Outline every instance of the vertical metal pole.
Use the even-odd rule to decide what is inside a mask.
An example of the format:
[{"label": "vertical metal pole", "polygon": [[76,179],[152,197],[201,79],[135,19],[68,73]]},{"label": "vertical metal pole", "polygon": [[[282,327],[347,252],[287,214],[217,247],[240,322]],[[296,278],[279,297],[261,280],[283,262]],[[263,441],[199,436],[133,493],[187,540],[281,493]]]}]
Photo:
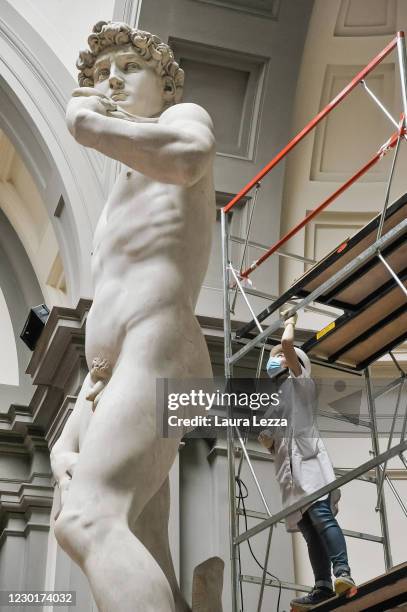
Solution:
[{"label": "vertical metal pole", "polygon": [[266,339],[263,343],[260,353],[256,373],[256,379],[259,378],[260,378],[263,361],[266,344]]},{"label": "vertical metal pole", "polygon": [[[402,380],[399,385],[396,403],[395,409],[390,430],[388,442],[387,447],[387,451],[391,448],[393,439],[394,431],[397,419],[400,403],[401,398],[405,380]],[[381,468],[380,480],[377,484],[378,491],[378,495],[376,507],[376,511],[380,511],[380,506],[382,495],[384,481],[387,477],[386,474],[387,462],[386,460]]]},{"label": "vertical metal pole", "polygon": [[[407,427],[407,407],[406,405],[403,423],[400,436],[400,441],[402,441],[405,439]],[[402,452],[401,454],[400,452],[399,457],[405,468],[407,469],[407,461]],[[390,351],[390,354],[392,358],[403,373],[403,376],[405,376],[404,372],[400,367],[397,361],[394,357]]]},{"label": "vertical metal pole", "polygon": [[[392,481],[389,477],[390,476],[386,475],[385,478],[387,484],[394,495],[402,510],[406,517],[407,517],[407,508],[404,503],[402,499]],[[382,468],[380,465],[382,473],[384,473]]]},{"label": "vertical metal pole", "polygon": [[263,493],[259,482],[249,456],[240,432],[236,426],[236,431],[240,444],[243,453],[254,481],[259,494],[268,515],[268,516],[272,516],[271,512],[269,508],[266,500]]},{"label": "vertical metal pole", "polygon": [[400,434],[400,441],[402,441],[405,439],[407,427],[407,405],[405,408],[405,412],[404,416],[403,423]]},{"label": "vertical metal pole", "polygon": [[404,122],[406,122],[407,116],[407,72],[406,67],[407,69],[406,47],[405,42],[404,33],[398,32],[397,35],[397,49],[398,55],[400,76],[401,86],[401,94],[403,107],[404,117]]},{"label": "vertical metal pole", "polygon": [[[375,457],[380,454],[374,399],[372,391],[369,369],[367,367],[364,372],[365,373],[366,391],[368,408],[371,425],[371,436],[373,452]],[[387,571],[392,567],[392,560],[386,508],[384,494],[381,498],[379,510],[380,514],[381,529],[383,540],[385,567]],[[378,483],[379,484],[381,476],[381,471],[379,465],[376,468],[376,484],[379,495]]]},{"label": "vertical metal pole", "polygon": [[[234,437],[233,427],[229,425],[227,431],[228,473],[229,515],[230,549],[231,568],[232,608],[232,612],[239,612],[239,580],[238,551],[235,542],[237,534],[237,515],[235,485],[235,470]],[[232,377],[232,368],[229,360],[232,353],[232,348],[229,289],[229,220],[227,214],[222,209],[221,214],[222,248],[223,270],[223,296],[224,318],[224,354],[225,378],[228,379]],[[232,417],[232,408],[229,404],[228,409],[228,416]]]},{"label": "vertical metal pole", "polygon": [[[249,240],[252,222],[256,206],[259,190],[261,186],[261,183],[257,183],[255,189],[252,205],[250,212],[248,224],[246,232],[246,236],[244,241],[244,245],[242,251],[240,264],[239,269],[239,273],[242,272],[247,250],[249,244]],[[238,294],[238,291],[236,287],[231,305],[231,312],[235,313],[234,312]]]},{"label": "vertical metal pole", "polygon": [[399,457],[403,464],[406,469],[407,469],[407,461],[402,453],[400,453]]},{"label": "vertical metal pole", "polygon": [[401,137],[400,132],[399,135],[396,146],[393,156],[392,163],[387,184],[384,204],[377,233],[376,240],[378,240],[381,238],[384,224],[388,205],[391,188],[396,164],[400,145]]},{"label": "vertical metal pole", "polygon": [[272,537],[273,531],[273,526],[271,526],[269,530],[269,534],[267,543],[265,559],[263,568],[262,579],[257,610],[257,612],[261,612],[263,600],[264,590],[266,577],[267,573],[267,569],[270,551]]}]

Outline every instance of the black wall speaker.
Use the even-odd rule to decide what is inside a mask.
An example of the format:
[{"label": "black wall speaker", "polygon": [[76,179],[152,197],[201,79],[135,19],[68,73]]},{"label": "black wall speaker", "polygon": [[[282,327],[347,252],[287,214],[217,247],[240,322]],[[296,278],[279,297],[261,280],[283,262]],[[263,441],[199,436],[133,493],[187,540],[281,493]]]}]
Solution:
[{"label": "black wall speaker", "polygon": [[49,314],[49,310],[46,305],[42,304],[41,305],[31,308],[23,329],[20,335],[20,337],[30,350],[34,350],[48,318]]}]

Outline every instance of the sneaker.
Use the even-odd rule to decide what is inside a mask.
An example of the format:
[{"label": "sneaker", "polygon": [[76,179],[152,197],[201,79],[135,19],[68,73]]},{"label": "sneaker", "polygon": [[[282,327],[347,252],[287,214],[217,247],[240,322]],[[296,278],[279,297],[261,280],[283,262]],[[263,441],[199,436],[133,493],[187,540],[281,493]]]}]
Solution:
[{"label": "sneaker", "polygon": [[293,612],[302,612],[300,611],[311,609],[315,606],[335,596],[335,592],[331,589],[324,587],[314,587],[312,591],[305,596],[293,599],[290,604]]},{"label": "sneaker", "polygon": [[351,594],[353,593],[347,593],[352,590],[356,591],[356,586],[354,581],[349,573],[344,572],[337,577],[336,576],[334,588],[337,595],[341,595],[345,593]]}]

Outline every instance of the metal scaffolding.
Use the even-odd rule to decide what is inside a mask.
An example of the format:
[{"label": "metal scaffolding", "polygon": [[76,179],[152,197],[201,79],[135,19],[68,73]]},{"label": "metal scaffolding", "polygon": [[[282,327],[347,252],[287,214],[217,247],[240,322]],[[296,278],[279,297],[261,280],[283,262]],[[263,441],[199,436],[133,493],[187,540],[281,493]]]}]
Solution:
[{"label": "metal scaffolding", "polygon": [[[281,315],[264,329],[261,322],[284,304],[290,304],[288,317],[305,308],[322,313],[320,306],[314,304],[343,280],[348,278],[373,258],[384,266],[396,287],[407,295],[405,284],[388,260],[386,248],[397,240],[402,242],[407,229],[407,218],[402,219],[394,226],[386,229],[389,195],[400,144],[407,136],[407,105],[406,52],[404,33],[399,31],[394,39],[324,108],[221,210],[224,302],[225,377],[232,378],[234,365],[251,350],[260,349],[257,377],[260,373],[267,339],[280,328],[284,321]],[[359,84],[396,129],[374,156],[339,188],[270,248],[249,240],[250,226],[261,180]],[[376,511],[380,514],[381,537],[344,529],[346,535],[376,542],[383,544],[386,571],[392,567],[392,563],[386,507],[383,488],[385,481],[407,517],[407,509],[386,471],[387,461],[398,456],[407,470],[407,461],[403,454],[407,449],[406,431],[407,417],[404,418],[399,444],[392,446],[395,424],[407,375],[398,364],[392,352],[387,349],[400,374],[398,380],[388,386],[383,393],[398,387],[397,400],[386,450],[380,453],[375,401],[379,398],[374,393],[368,367],[363,368],[369,416],[368,426],[370,430],[372,449],[372,458],[356,468],[339,474],[336,480],[285,509],[274,514],[270,511],[246,448],[246,443],[238,429],[229,425],[227,439],[230,512],[230,544],[232,603],[232,612],[242,612],[240,590],[243,583],[259,584],[257,612],[261,612],[265,586],[301,591],[311,590],[307,586],[266,578],[274,527],[289,515],[334,490],[356,479],[372,482],[377,486]],[[274,253],[310,263],[305,257],[279,251],[284,244],[388,153],[394,149],[383,209],[379,218],[374,241],[354,258],[298,301],[293,301],[293,293],[289,291],[273,300],[270,306],[256,317],[247,295],[269,298],[273,297],[245,286],[247,277]],[[397,51],[401,89],[402,109],[401,120],[397,121],[367,85],[366,78],[393,50]],[[246,461],[266,512],[245,511],[246,515],[258,519],[259,523],[239,534],[239,517],[242,513],[236,502],[236,475],[240,476],[243,460]],[[262,576],[241,575],[239,567],[239,546],[257,534],[269,529]],[[255,189],[247,236],[243,238],[230,235],[229,212],[251,189]],[[252,316],[252,321],[236,333],[232,333],[231,317],[238,294],[242,296]],[[233,267],[230,255],[230,242],[241,243],[243,247],[240,270]],[[248,246],[263,251],[262,255],[245,270],[243,264]],[[346,372],[361,374],[357,370],[342,363],[322,363]],[[240,349],[233,353],[232,340],[242,345]],[[236,471],[236,454],[239,450],[240,462]],[[233,416],[233,407],[229,405],[229,417]],[[367,474],[374,469],[374,479]],[[318,359],[311,359],[316,363],[321,363]],[[258,331],[253,338],[253,330]]]}]

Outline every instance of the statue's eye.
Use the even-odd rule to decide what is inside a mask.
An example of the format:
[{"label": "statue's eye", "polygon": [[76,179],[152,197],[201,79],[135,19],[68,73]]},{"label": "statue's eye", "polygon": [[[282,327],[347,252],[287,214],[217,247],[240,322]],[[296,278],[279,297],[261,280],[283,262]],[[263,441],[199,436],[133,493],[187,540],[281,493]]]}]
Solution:
[{"label": "statue's eye", "polygon": [[108,69],[102,69],[98,71],[97,76],[97,81],[102,81],[108,78],[110,73]]},{"label": "statue's eye", "polygon": [[134,71],[139,69],[139,65],[135,62],[127,62],[125,65],[125,71]]}]

